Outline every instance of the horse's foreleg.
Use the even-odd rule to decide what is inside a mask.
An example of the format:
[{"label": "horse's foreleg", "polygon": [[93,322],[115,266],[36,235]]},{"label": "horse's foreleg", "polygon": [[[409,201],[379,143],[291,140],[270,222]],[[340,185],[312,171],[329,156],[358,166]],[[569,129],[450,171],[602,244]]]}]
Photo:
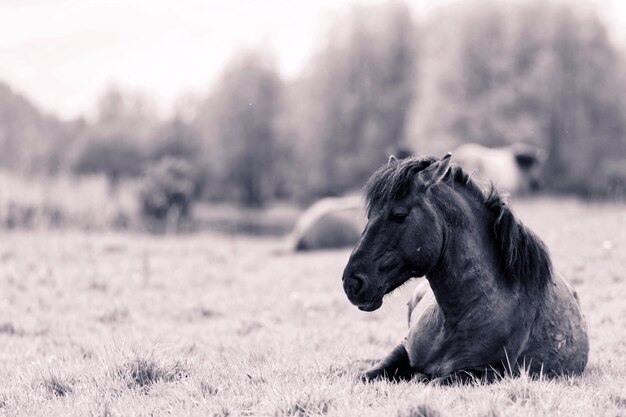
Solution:
[{"label": "horse's foreleg", "polygon": [[[503,354],[496,353],[501,349],[495,349],[491,354],[482,356],[477,354],[473,357],[467,355],[467,353],[455,351],[456,350],[449,351],[441,361],[435,361],[425,369],[425,373],[431,376],[431,383],[437,385],[441,384],[446,385],[457,383],[462,384],[482,382],[489,383],[502,378],[508,373],[506,349],[502,348]],[[514,364],[517,359],[516,354],[512,359]],[[469,352],[469,348],[465,350]]]},{"label": "horse's foreleg", "polygon": [[360,379],[367,381],[373,380],[381,378],[392,380],[410,380],[413,372],[405,346],[401,343],[395,348],[382,360],[374,367],[360,374]]},{"label": "horse's foreleg", "polygon": [[506,375],[506,371],[503,369],[498,369],[494,366],[485,369],[467,370],[457,371],[447,376],[444,376],[431,379],[428,382],[429,385],[456,385],[477,384],[484,383],[488,384],[500,380]]}]

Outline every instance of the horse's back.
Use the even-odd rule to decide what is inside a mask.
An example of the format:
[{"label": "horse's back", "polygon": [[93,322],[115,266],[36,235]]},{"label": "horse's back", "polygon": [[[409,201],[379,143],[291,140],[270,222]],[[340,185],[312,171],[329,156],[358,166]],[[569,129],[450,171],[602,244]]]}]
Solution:
[{"label": "horse's back", "polygon": [[484,182],[493,182],[499,189],[511,192],[516,192],[523,188],[521,175],[516,163],[514,154],[507,148],[488,148],[481,145],[471,143],[462,145],[456,149],[454,155],[457,162],[468,172],[472,172],[474,176]]},{"label": "horse's back", "polygon": [[346,247],[356,243],[365,224],[365,217],[363,213],[362,203],[359,195],[334,198],[327,198],[320,200],[307,209],[298,220],[291,237],[291,245],[294,250],[309,250]]},{"label": "horse's back", "polygon": [[525,361],[525,365],[534,373],[542,372],[547,375],[552,374],[578,374],[582,373],[587,363],[589,346],[586,323],[580,307],[577,295],[571,286],[560,276],[555,276],[552,282],[548,284],[545,302],[539,310],[537,318],[525,350],[520,356],[520,361]]}]

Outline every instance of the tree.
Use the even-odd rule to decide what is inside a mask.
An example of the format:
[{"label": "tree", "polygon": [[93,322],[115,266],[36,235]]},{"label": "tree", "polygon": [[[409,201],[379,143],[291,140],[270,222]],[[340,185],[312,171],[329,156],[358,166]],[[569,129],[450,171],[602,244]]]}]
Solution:
[{"label": "tree", "polygon": [[80,174],[90,174],[99,173],[107,175],[113,190],[120,179],[139,176],[144,171],[144,164],[148,156],[148,142],[155,135],[156,117],[151,102],[143,95],[123,91],[115,87],[110,87],[97,101],[95,121],[88,125],[75,143],[70,155],[70,166],[73,172]]},{"label": "tree", "polygon": [[423,94],[414,114],[412,130],[416,148],[436,153],[448,151],[463,142],[475,142],[493,146],[522,141],[542,146],[549,154],[544,181],[551,189],[593,192],[603,180],[596,174],[605,160],[617,156],[624,157],[626,129],[626,108],[622,92],[626,90],[623,62],[607,35],[604,25],[591,10],[566,4],[535,1],[509,3],[482,1],[458,8],[432,22],[428,29],[429,36],[428,55],[421,80]]},{"label": "tree", "polygon": [[96,118],[91,128],[96,132],[96,136],[125,136],[134,141],[140,142],[144,142],[150,139],[153,135],[153,130],[157,123],[156,110],[153,102],[144,94],[123,90],[116,86],[109,86],[97,100],[96,107]]},{"label": "tree", "polygon": [[0,83],[0,168],[8,169],[27,174],[48,174],[57,172],[63,164],[64,157],[63,152],[69,147],[73,140],[73,133],[77,127],[75,123],[69,123],[62,122],[53,116],[44,114],[25,97],[15,92],[4,83]]},{"label": "tree", "polygon": [[354,7],[345,20],[338,20],[330,32],[323,49],[312,59],[309,73],[299,82],[294,84],[295,92],[289,107],[294,114],[292,130],[297,138],[296,160],[298,166],[307,166],[299,180],[299,188],[307,195],[336,195],[363,184],[374,168],[386,159],[388,150],[401,146],[405,139],[406,118],[415,94],[416,33],[407,7],[399,2],[384,5]]},{"label": "tree", "polygon": [[150,158],[157,161],[165,157],[175,157],[194,162],[202,158],[203,151],[199,135],[196,131],[193,126],[185,122],[177,117],[174,118],[162,124],[152,139],[150,154]]},{"label": "tree", "polygon": [[274,165],[276,159],[277,143],[276,121],[281,101],[281,80],[273,61],[260,53],[246,52],[234,58],[224,71],[217,84],[215,90],[198,113],[198,122],[202,127],[208,147],[213,191],[214,196],[229,199],[233,199],[246,206],[261,206],[274,195],[275,174]]},{"label": "tree", "polygon": [[112,187],[115,187],[120,179],[139,176],[143,171],[143,166],[145,158],[141,150],[136,142],[130,141],[125,137],[113,136],[90,138],[82,143],[82,146],[78,147],[72,163],[72,170],[78,174],[103,174],[107,176]]}]

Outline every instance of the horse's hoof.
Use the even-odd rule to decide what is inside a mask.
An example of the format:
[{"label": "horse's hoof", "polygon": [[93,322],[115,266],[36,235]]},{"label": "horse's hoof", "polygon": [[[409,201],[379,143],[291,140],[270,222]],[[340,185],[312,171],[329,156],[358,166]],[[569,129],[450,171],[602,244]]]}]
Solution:
[{"label": "horse's hoof", "polygon": [[436,387],[444,385],[447,380],[447,378],[443,377],[438,377],[440,378],[435,378],[430,380],[425,384],[428,386],[434,386]]},{"label": "horse's hoof", "polygon": [[428,384],[430,381],[429,376],[423,373],[417,372],[418,373],[414,373],[411,377],[411,380],[415,382]]},{"label": "horse's hoof", "polygon": [[381,374],[377,372],[367,371],[362,371],[364,372],[359,372],[357,375],[357,379],[362,382],[370,382],[381,378]]},{"label": "horse's hoof", "polygon": [[373,380],[372,376],[367,372],[359,372],[357,375],[357,380],[361,382],[369,382]]}]

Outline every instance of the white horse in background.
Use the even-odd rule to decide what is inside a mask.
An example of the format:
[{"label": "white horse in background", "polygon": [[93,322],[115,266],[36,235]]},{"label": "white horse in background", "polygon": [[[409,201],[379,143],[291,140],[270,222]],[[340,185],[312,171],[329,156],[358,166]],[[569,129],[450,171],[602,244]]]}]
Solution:
[{"label": "white horse in background", "polygon": [[537,148],[528,145],[518,144],[497,148],[489,148],[478,144],[470,143],[462,145],[452,152],[456,162],[460,165],[475,178],[487,183],[492,182],[500,190],[513,194],[524,194],[539,189],[541,169],[546,158],[544,152]]}]

